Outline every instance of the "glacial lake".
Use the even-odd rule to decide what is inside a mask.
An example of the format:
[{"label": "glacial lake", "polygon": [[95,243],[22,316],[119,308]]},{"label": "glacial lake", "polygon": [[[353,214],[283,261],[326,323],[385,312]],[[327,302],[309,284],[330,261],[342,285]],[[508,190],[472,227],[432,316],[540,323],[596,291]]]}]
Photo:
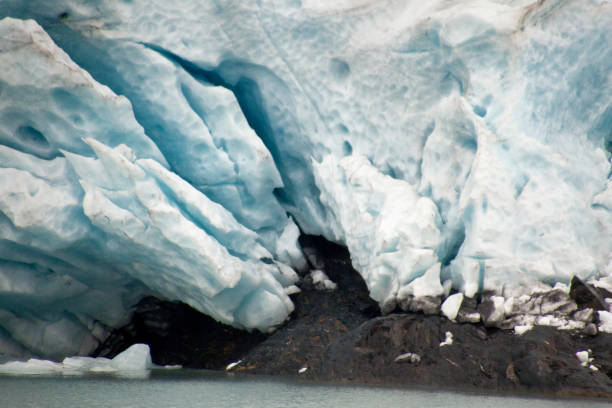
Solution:
[{"label": "glacial lake", "polygon": [[297,407],[301,408],[328,407],[335,408],[354,407],[451,408],[461,407],[478,408],[525,408],[559,408],[610,407],[610,401],[567,399],[544,399],[502,396],[487,396],[439,391],[323,384],[293,379],[281,379],[274,377],[248,377],[227,375],[219,373],[191,370],[153,370],[149,378],[119,378],[99,375],[82,377],[48,376],[12,377],[0,376],[0,408],[65,408],[69,407],[88,408],[104,407],[131,408],[235,407],[246,408],[282,408]]}]

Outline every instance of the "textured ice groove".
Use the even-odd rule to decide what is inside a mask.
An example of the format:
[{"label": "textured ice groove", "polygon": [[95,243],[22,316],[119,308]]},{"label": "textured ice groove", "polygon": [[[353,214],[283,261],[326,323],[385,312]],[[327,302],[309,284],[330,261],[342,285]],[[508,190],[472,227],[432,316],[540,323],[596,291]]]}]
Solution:
[{"label": "textured ice groove", "polygon": [[185,302],[221,321],[241,328],[267,331],[282,323],[293,308],[288,296],[305,261],[297,242],[300,230],[348,246],[353,264],[385,312],[398,305],[413,310],[437,310],[461,320],[454,303],[440,303],[452,289],[470,297],[484,291],[509,299],[568,282],[574,274],[587,281],[612,275],[612,168],[611,163],[612,11],[610,2],[580,1],[495,0],[354,2],[282,1],[242,2],[135,0],[127,2],[5,0],[0,3],[0,354],[56,357],[89,352],[106,333],[124,322],[132,305],[149,294]]}]

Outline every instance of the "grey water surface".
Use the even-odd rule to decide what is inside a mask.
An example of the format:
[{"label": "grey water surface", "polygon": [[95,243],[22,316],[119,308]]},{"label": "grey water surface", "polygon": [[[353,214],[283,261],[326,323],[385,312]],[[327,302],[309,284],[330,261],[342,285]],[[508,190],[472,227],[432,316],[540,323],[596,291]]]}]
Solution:
[{"label": "grey water surface", "polygon": [[154,370],[148,378],[120,378],[99,375],[82,377],[42,376],[16,377],[0,376],[0,407],[4,408],[107,407],[119,408],[138,407],[154,408],[187,407],[236,407],[255,408],[298,407],[302,408],[329,407],[338,408],[353,407],[458,408],[466,407],[473,408],[485,407],[496,408],[524,407],[535,408],[556,408],[611,407],[610,402],[591,400],[567,399],[542,399],[494,395],[490,396],[439,391],[325,384],[272,377],[247,377],[192,370]]}]

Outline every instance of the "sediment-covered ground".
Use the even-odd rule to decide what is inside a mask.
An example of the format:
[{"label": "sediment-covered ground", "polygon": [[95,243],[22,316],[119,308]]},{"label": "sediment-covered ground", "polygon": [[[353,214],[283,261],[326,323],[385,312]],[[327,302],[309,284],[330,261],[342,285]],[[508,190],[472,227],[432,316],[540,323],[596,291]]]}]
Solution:
[{"label": "sediment-covered ground", "polygon": [[[477,323],[455,322],[440,314],[406,313],[401,310],[382,316],[377,304],[369,298],[365,283],[352,269],[346,249],[312,237],[302,237],[302,244],[337,288],[333,289],[309,275],[301,279],[301,292],[292,296],[296,308],[289,321],[270,335],[233,329],[222,325],[182,304],[147,298],[138,305],[130,324],[116,331],[96,350],[96,355],[114,356],[132,343],[143,342],[150,344],[154,362],[158,364],[180,364],[186,367],[225,370],[235,373],[275,375],[293,375],[315,380],[409,386],[419,386],[476,391],[493,391],[612,398],[612,334],[597,331],[598,314],[587,310],[605,302],[606,291],[575,282],[567,297],[575,306],[570,308],[553,293],[533,295],[531,303],[545,309],[557,298],[557,311],[550,314],[559,322],[564,320],[563,314],[570,316],[590,316],[592,322],[569,329],[559,329],[551,318],[533,317],[534,326],[519,325],[522,329],[500,328],[516,317],[495,322],[485,319],[491,308],[486,299],[467,301],[457,316],[481,313],[481,321]],[[464,312],[471,305],[476,312]]]}]

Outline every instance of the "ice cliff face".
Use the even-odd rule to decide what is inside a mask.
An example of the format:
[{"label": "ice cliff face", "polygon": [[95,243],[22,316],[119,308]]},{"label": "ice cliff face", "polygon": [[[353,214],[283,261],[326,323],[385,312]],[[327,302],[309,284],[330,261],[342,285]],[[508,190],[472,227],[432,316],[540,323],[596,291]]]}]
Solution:
[{"label": "ice cliff face", "polygon": [[298,229],[346,244],[374,299],[386,310],[412,296],[441,296],[452,287],[470,296],[486,289],[510,296],[577,276],[588,279],[612,275],[612,185],[610,159],[612,148],[612,5],[606,1],[356,1],[274,0],[257,2],[167,1],[4,1],[0,5],[0,48],[0,352],[16,356],[86,354],[109,329],[121,323],[128,308],[146,293],[183,301],[221,321],[241,328],[267,330],[283,322],[293,307],[286,293],[305,263],[297,243]]}]

